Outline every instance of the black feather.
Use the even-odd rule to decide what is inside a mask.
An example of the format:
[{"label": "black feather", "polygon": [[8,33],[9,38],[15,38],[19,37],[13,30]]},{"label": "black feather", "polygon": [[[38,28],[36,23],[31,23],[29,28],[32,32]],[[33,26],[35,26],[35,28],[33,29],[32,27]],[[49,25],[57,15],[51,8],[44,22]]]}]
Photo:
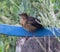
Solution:
[{"label": "black feather", "polygon": [[33,26],[39,28],[43,28],[43,25],[39,23],[41,23],[41,21],[40,20],[30,16],[29,18],[28,16],[28,22],[26,23],[29,23]]}]

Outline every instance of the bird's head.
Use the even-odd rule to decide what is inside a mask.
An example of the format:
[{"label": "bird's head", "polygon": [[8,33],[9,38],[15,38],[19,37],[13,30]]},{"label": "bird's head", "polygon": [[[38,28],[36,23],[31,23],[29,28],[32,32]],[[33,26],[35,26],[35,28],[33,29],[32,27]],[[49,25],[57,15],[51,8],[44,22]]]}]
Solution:
[{"label": "bird's head", "polygon": [[22,13],[18,15],[21,17],[19,18],[27,19],[28,17],[27,13]]},{"label": "bird's head", "polygon": [[19,13],[20,19],[20,24],[24,26],[25,25],[28,18],[28,17],[27,13],[21,13],[20,15]]}]

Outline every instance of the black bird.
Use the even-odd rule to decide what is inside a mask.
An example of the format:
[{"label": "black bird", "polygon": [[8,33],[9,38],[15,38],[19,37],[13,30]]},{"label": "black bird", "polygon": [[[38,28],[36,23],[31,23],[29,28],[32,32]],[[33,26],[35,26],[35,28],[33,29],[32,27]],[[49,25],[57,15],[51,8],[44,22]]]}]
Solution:
[{"label": "black bird", "polygon": [[31,16],[28,16],[27,13],[21,13],[23,14],[19,14],[20,18],[20,24],[27,30],[31,32],[35,31],[37,29],[42,29],[43,27],[43,25],[39,23],[41,23],[41,21],[40,20]]}]

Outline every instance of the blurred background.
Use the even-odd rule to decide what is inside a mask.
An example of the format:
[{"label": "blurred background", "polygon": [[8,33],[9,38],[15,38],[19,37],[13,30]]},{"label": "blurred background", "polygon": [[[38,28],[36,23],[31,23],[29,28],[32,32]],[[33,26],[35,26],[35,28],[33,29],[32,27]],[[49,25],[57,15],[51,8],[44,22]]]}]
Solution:
[{"label": "blurred background", "polygon": [[[54,27],[58,27],[59,29],[60,25],[60,0],[0,0],[0,24],[4,24],[15,25],[17,26],[20,25],[19,22],[19,15],[17,14],[24,12],[28,13],[27,14],[39,19],[40,21],[41,19],[41,24],[45,27],[50,27],[48,26]],[[1,35],[0,33],[0,52],[15,52],[16,42],[17,38],[20,38],[18,37],[11,36]],[[56,38],[59,39],[59,37]]]}]

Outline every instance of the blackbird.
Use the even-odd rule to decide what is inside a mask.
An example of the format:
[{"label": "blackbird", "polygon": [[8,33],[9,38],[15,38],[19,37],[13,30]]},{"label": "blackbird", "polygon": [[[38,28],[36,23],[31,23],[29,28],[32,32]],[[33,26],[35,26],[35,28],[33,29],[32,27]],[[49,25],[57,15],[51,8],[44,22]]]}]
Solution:
[{"label": "blackbird", "polygon": [[28,16],[27,13],[21,13],[20,15],[19,13],[20,19],[20,24],[27,30],[31,32],[35,31],[37,29],[42,29],[43,27],[43,25],[42,25],[40,20],[31,16]]}]

